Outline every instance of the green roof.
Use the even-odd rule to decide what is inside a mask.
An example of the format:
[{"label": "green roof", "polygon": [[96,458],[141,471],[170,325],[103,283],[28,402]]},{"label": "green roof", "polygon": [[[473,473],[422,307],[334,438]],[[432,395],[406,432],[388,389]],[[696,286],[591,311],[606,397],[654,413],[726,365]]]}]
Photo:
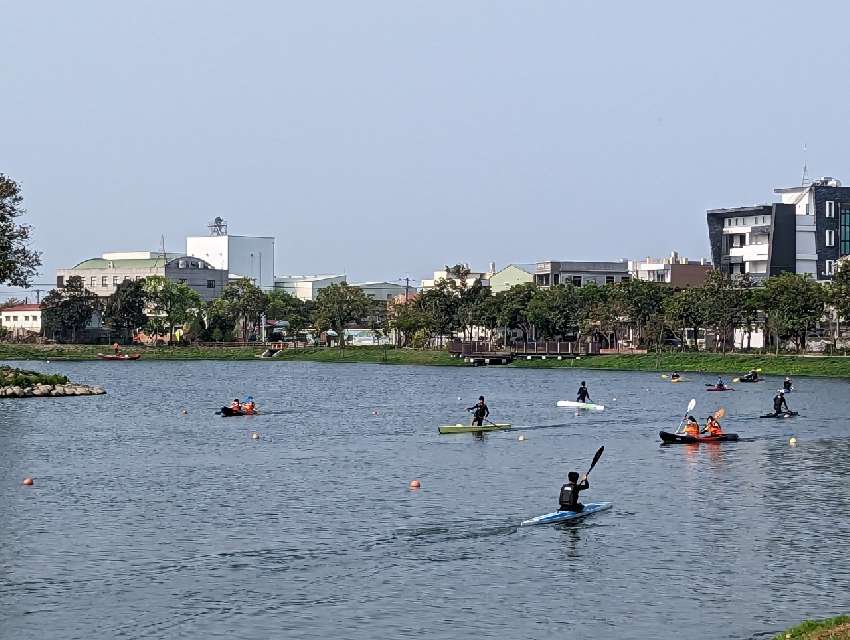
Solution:
[{"label": "green roof", "polygon": [[120,269],[124,268],[129,269],[162,268],[170,260],[165,260],[161,257],[156,258],[140,259],[130,259],[108,260],[97,258],[86,260],[73,267],[74,270],[95,269],[104,269],[115,268]]}]

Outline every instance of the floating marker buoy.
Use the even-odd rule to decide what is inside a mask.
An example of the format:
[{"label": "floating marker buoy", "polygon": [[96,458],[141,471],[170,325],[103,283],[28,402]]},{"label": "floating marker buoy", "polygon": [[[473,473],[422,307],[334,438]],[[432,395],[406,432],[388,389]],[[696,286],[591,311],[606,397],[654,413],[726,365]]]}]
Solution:
[{"label": "floating marker buoy", "polygon": [[463,398],[459,397],[457,399],[458,401],[462,401],[460,400]]},{"label": "floating marker buoy", "polygon": [[521,442],[525,441],[525,436],[521,434],[520,434],[517,439],[520,443]]},{"label": "floating marker buoy", "polygon": [[188,413],[189,412],[185,409],[184,408],[181,412],[181,415],[187,415]]},{"label": "floating marker buoy", "polygon": [[49,364],[50,364],[50,360],[46,360],[46,363]]},{"label": "floating marker buoy", "polygon": [[378,411],[374,411],[371,413],[375,416],[379,416]]},{"label": "floating marker buoy", "polygon": [[420,480],[414,479],[410,481],[409,486],[410,489],[419,489],[421,486]]},{"label": "floating marker buoy", "polygon": [[25,477],[21,483],[25,486],[32,486],[33,484],[33,479],[30,477]]},{"label": "floating marker buoy", "polygon": [[796,437],[791,437],[789,440],[789,444],[792,446],[796,446],[797,441]]},{"label": "floating marker buoy", "polygon": [[255,440],[259,440],[260,438],[260,434],[257,432],[252,432],[251,434],[251,438]]},{"label": "floating marker buoy", "polygon": [[612,401],[616,401],[618,399],[614,398],[613,397]]}]

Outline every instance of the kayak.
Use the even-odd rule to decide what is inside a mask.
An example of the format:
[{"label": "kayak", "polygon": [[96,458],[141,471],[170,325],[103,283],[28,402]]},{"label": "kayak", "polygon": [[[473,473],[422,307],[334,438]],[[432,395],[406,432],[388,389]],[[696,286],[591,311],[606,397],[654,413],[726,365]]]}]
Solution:
[{"label": "kayak", "polygon": [[605,406],[592,403],[586,403],[563,400],[559,400],[556,405],[558,407],[573,408],[593,410],[599,411],[603,411]]},{"label": "kayak", "polygon": [[575,521],[598,512],[612,508],[612,502],[587,503],[582,512],[566,511],[558,511],[538,516],[522,522],[520,526],[543,525],[554,524]]},{"label": "kayak", "polygon": [[510,430],[512,428],[512,424],[498,423],[496,424],[486,424],[482,426],[472,425],[464,425],[460,424],[439,426],[438,429],[439,434],[475,433]]},{"label": "kayak", "polygon": [[679,434],[662,431],[658,433],[665,444],[688,444],[711,443],[733,441],[737,441],[739,437],[737,433],[728,433],[717,436],[705,436],[695,437],[683,434]]},{"label": "kayak", "polygon": [[106,354],[98,353],[97,357],[102,360],[113,361],[121,361],[138,360],[141,356],[141,354]]},{"label": "kayak", "polygon": [[739,378],[738,381],[740,383],[756,383],[763,382],[763,380],[759,379],[754,380],[750,379]]},{"label": "kayak", "polygon": [[715,391],[719,392],[726,391],[734,391],[735,389],[731,387],[725,386],[721,388],[719,388],[715,386],[708,386],[705,391]]},{"label": "kayak", "polygon": [[797,416],[800,414],[795,411],[784,411],[786,412],[770,413],[761,415],[760,418],[785,418]]},{"label": "kayak", "polygon": [[232,417],[253,415],[257,415],[257,410],[252,413],[246,413],[241,411],[237,411],[229,407],[221,407],[219,413],[224,417]]}]

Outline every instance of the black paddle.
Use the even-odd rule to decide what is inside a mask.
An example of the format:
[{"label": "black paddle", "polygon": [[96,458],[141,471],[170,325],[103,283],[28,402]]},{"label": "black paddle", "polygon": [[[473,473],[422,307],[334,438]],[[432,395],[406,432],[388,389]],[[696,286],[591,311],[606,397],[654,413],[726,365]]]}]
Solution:
[{"label": "black paddle", "polygon": [[601,456],[604,451],[604,446],[601,446],[597,451],[593,458],[592,462],[589,468],[585,474],[583,480],[580,480],[579,483],[586,481],[589,474],[595,466],[601,457]]}]

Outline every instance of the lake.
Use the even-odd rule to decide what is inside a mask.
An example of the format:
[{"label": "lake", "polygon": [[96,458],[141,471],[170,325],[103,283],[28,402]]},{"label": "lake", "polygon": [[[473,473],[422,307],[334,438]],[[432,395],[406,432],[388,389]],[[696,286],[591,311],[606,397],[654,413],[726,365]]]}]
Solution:
[{"label": "lake", "polygon": [[[850,609],[850,385],[847,381],[799,378],[787,402],[802,415],[792,419],[761,419],[782,379],[737,386],[734,393],[706,393],[704,385],[715,378],[693,374],[675,386],[651,373],[595,371],[424,367],[270,362],[138,362],[21,363],[25,368],[64,373],[76,382],[103,384],[108,396],[0,401],[0,637],[17,639],[222,638],[763,638],[803,619],[845,613]],[[591,475],[584,502],[611,500],[614,508],[573,525],[517,528],[521,520],[556,509],[558,491],[569,469],[583,471],[603,443],[606,451]],[[724,429],[741,434],[742,442],[699,446],[660,446],[659,429],[674,430],[692,396],[699,420],[725,406]],[[469,421],[465,409],[483,392],[494,420],[513,422],[515,431],[473,435],[438,436],[437,425]],[[554,407],[558,399],[572,399],[582,378],[604,413],[579,413]],[[251,393],[268,415],[221,419],[215,409]],[[414,477],[423,485],[417,492],[407,488]],[[20,486],[28,474],[35,486]]]}]

